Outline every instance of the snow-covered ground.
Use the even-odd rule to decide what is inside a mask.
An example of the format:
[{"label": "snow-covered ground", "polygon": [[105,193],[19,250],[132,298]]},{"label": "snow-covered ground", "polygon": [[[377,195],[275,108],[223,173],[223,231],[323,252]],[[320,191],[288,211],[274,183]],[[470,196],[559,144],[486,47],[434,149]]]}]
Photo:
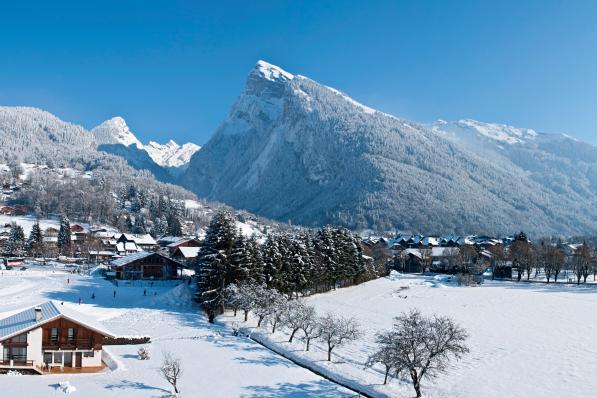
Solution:
[{"label": "snow-covered ground", "polygon": [[[176,286],[172,283],[157,283],[151,286],[146,282],[137,282],[133,285],[121,283],[118,287],[98,277],[73,275],[58,269],[32,267],[26,271],[3,271],[0,275],[0,318],[22,309],[50,299],[61,301],[66,305],[95,317],[114,333],[120,335],[151,335],[152,343],[146,345],[153,357],[147,361],[137,360],[138,345],[106,347],[117,365],[115,370],[94,374],[30,376],[0,376],[1,396],[26,397],[59,396],[66,395],[60,383],[67,382],[77,390],[68,395],[90,398],[102,397],[161,397],[168,394],[169,386],[157,374],[163,351],[167,351],[181,359],[185,372],[181,380],[182,397],[339,397],[355,395],[339,386],[297,366],[246,338],[235,337],[225,327],[209,325],[190,299],[190,292],[186,285]],[[83,305],[77,305],[80,297]],[[113,290],[118,294],[113,299]],[[90,299],[94,292],[96,299]]]},{"label": "snow-covered ground", "polygon": [[427,314],[449,315],[469,331],[470,337],[468,342],[471,352],[461,361],[451,366],[447,373],[432,381],[423,381],[422,388],[426,397],[500,398],[505,397],[594,397],[597,384],[593,376],[597,371],[597,289],[594,285],[587,286],[554,285],[488,281],[481,287],[458,287],[445,276],[394,275],[360,285],[310,297],[307,301],[316,306],[319,313],[329,312],[358,319],[364,330],[364,336],[356,342],[334,350],[332,364],[324,360],[326,356],[322,343],[317,342],[309,353],[303,352],[304,344],[298,340],[289,345],[287,332],[277,332],[273,336],[264,328],[252,332],[254,336],[275,348],[307,361],[328,373],[353,380],[379,396],[412,397],[414,391],[408,380],[394,380],[384,387],[382,373],[362,367],[368,355],[374,350],[374,332],[391,328],[394,316],[415,307]]}]

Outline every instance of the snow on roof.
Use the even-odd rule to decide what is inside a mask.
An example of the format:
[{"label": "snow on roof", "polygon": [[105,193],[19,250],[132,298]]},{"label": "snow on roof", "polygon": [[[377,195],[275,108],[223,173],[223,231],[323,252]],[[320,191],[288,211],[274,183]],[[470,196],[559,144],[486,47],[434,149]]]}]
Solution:
[{"label": "snow on roof", "polygon": [[193,240],[194,239],[188,238],[180,238],[179,236],[178,240],[172,242],[167,245],[168,246],[166,247],[173,248],[183,243]]},{"label": "snow on roof", "polygon": [[432,257],[444,257],[456,255],[459,251],[459,249],[458,248],[446,247],[432,247],[431,249],[431,253]]},{"label": "snow on roof", "polygon": [[177,242],[183,238],[179,236],[163,236],[158,239],[159,242],[170,242],[172,243]]},{"label": "snow on roof", "polygon": [[159,254],[157,253],[141,251],[141,252],[136,253],[128,255],[118,259],[112,261],[111,264],[113,266],[122,266],[141,259],[145,258],[154,254]]},{"label": "snow on roof", "polygon": [[[48,301],[35,307],[32,307],[6,318],[0,320],[0,341],[4,340],[40,326],[53,320],[63,317],[82,325],[99,333],[105,336],[113,337],[112,333],[110,332],[96,320],[88,316],[70,308],[52,301]],[[40,320],[35,320],[35,309],[40,307],[42,316]]]},{"label": "snow on roof", "polygon": [[180,251],[184,258],[196,258],[200,249],[199,247],[179,247],[178,250]]},{"label": "snow on roof", "polygon": [[146,234],[142,235],[134,235],[135,243],[145,245],[156,245],[157,243],[153,237],[149,234]]},{"label": "snow on roof", "polygon": [[156,245],[157,243],[150,234],[138,235],[128,234],[124,233],[120,236],[124,236],[127,241],[131,241],[134,242],[139,245]]}]

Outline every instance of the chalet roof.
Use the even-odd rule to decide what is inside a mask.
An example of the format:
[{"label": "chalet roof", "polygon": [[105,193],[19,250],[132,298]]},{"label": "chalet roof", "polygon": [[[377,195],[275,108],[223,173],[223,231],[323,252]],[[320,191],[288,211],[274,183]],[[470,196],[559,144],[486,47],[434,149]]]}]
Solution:
[{"label": "chalet roof", "polygon": [[156,253],[142,251],[140,252],[128,255],[118,259],[114,260],[110,263],[113,266],[121,266],[126,265],[133,262],[150,256],[155,254],[160,255]]},{"label": "chalet roof", "polygon": [[434,247],[432,248],[431,249],[431,256],[434,257],[449,257],[458,254],[459,250],[458,248],[446,247]]},{"label": "chalet roof", "polygon": [[174,243],[179,241],[183,239],[182,237],[178,236],[163,236],[158,239],[158,242],[163,243],[168,243],[166,242],[173,243]]},{"label": "chalet roof", "polygon": [[[35,328],[59,318],[65,318],[82,325],[99,333],[105,336],[114,337],[107,329],[96,320],[88,316],[70,308],[53,301],[49,301],[34,307],[32,307],[0,320],[0,341],[4,340]],[[42,317],[38,322],[35,318],[35,308],[40,308]]]},{"label": "chalet roof", "polygon": [[139,235],[135,235],[123,233],[124,234],[121,234],[118,240],[120,240],[120,238],[124,236],[125,240],[127,241],[136,243],[138,245],[156,245],[157,243],[150,234]]},{"label": "chalet roof", "polygon": [[116,249],[118,252],[135,251],[142,251],[142,250],[138,248],[135,242],[119,242],[121,243],[116,243]]},{"label": "chalet roof", "polygon": [[198,254],[200,249],[199,247],[179,247],[178,246],[177,251],[181,251],[180,252],[184,258],[193,258],[197,257]]},{"label": "chalet roof", "polygon": [[141,252],[131,254],[114,260],[110,262],[110,266],[120,267],[145,258],[153,255],[161,257],[178,264],[184,267],[184,264],[181,264],[180,262],[156,252],[141,251]]},{"label": "chalet roof", "polygon": [[191,241],[195,241],[198,243],[199,243],[196,239],[192,238],[182,238],[175,242],[173,242],[167,245],[168,248],[175,248],[180,245]]}]

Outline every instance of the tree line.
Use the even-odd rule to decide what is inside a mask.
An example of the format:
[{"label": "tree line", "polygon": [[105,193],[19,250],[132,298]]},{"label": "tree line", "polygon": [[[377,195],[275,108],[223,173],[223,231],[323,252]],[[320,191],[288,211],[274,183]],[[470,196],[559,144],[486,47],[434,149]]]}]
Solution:
[{"label": "tree line", "polygon": [[202,305],[211,322],[217,314],[224,311],[226,289],[230,284],[241,285],[248,283],[262,285],[268,289],[274,289],[290,298],[313,294],[360,283],[381,276],[363,255],[359,237],[353,234],[347,229],[326,226],[314,233],[307,231],[299,231],[269,234],[263,242],[259,242],[254,236],[247,238],[238,230],[234,218],[227,210],[218,212],[212,219],[195,263],[198,288],[197,301]]}]

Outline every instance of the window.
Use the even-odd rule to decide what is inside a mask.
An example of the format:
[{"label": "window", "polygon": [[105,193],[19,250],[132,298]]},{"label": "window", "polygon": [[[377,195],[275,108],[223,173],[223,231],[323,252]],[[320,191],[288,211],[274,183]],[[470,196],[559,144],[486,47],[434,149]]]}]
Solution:
[{"label": "window", "polygon": [[61,364],[62,362],[62,352],[55,352],[54,355],[54,360],[53,362],[57,364]]},{"label": "window", "polygon": [[11,343],[27,343],[27,333],[23,333],[23,334],[16,336],[12,337],[10,340]]},{"label": "window", "polygon": [[58,342],[59,334],[59,329],[57,328],[51,328],[51,332],[50,337],[51,342],[55,343]]},{"label": "window", "polygon": [[68,328],[67,332],[68,334],[68,341],[70,342],[74,342],[75,340],[75,329],[73,328]]},{"label": "window", "polygon": [[27,351],[26,347],[11,347],[10,350],[10,359],[12,359],[18,361],[25,361],[27,358]]},{"label": "window", "polygon": [[52,353],[46,352],[44,352],[43,357],[43,361],[45,364],[49,364],[52,363]]},{"label": "window", "polygon": [[87,358],[91,358],[94,357],[94,351],[87,351],[83,353],[83,356]]}]

